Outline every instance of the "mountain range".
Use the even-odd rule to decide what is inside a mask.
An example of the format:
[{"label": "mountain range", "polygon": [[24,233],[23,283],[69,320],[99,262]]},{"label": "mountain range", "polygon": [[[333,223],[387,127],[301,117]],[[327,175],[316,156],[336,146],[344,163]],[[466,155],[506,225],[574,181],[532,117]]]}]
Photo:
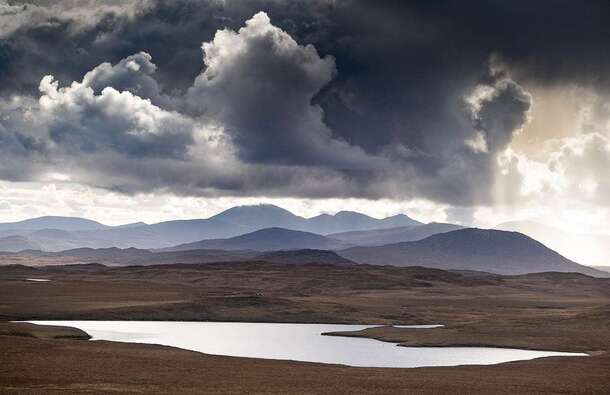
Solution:
[{"label": "mountain range", "polygon": [[[596,276],[607,276],[607,273],[580,265],[523,233],[510,231],[469,228],[447,223],[422,224],[403,214],[379,220],[359,213],[342,211],[334,215],[325,214],[305,219],[273,205],[256,205],[235,207],[206,219],[167,221],[154,224],[135,223],[119,226],[110,226],[86,219],[66,217],[44,217],[17,222],[0,224],[0,260],[0,264],[21,263],[45,264],[70,263],[102,263],[116,265],[142,265],[176,263],[202,263],[253,260],[266,260],[271,262],[298,263],[364,264],[406,266],[421,266],[452,270],[472,270],[503,274],[517,274],[548,271],[575,272]],[[549,237],[542,227],[535,228],[530,226],[527,230],[536,229],[541,237]],[[506,228],[517,227],[516,223],[500,225]],[[568,237],[562,234],[564,243],[569,243]]]},{"label": "mountain range", "polygon": [[[514,275],[538,272],[575,272],[598,277],[609,277],[610,273],[583,266],[571,261],[526,235],[516,232],[467,228],[436,234],[417,241],[404,242],[377,246],[364,246],[339,249],[344,246],[343,242],[320,235],[277,228],[268,228],[232,238],[211,240],[155,251],[134,248],[120,249],[115,247],[99,249],[82,248],[58,252],[24,251],[20,253],[0,253],[0,264],[26,264],[36,266],[63,264],[85,264],[100,263],[113,266],[175,264],[198,264],[224,262],[263,261],[290,264],[305,264],[309,263],[343,265],[355,263],[377,265],[406,266],[418,266],[448,270],[469,271],[479,271],[507,275]],[[337,248],[333,252],[328,248]]]},{"label": "mountain range", "polygon": [[[319,234],[376,229],[404,226],[420,225],[420,223],[403,214],[382,219],[378,219],[355,212],[342,211],[334,215],[324,214],[310,218],[297,216],[288,211],[273,205],[256,205],[235,207],[206,219],[178,220],[149,224],[138,223],[119,226],[108,226],[88,219],[64,217],[43,217],[17,222],[0,224],[0,244],[4,251],[18,251],[26,242],[44,251],[58,251],[82,247],[99,248],[116,247],[125,248],[132,247],[148,249],[168,247],[208,239],[220,239],[229,238],[262,229],[275,227]],[[12,245],[9,236],[21,236],[25,238]]]}]

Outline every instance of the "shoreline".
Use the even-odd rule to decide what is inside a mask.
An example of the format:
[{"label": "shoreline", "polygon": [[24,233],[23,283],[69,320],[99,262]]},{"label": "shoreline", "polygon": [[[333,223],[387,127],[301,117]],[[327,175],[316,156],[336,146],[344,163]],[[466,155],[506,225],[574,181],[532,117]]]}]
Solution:
[{"label": "shoreline", "polygon": [[[394,344],[399,347],[428,348],[453,348],[451,347],[510,349],[546,352],[560,352],[578,354],[582,355],[550,356],[546,357],[538,357],[532,359],[545,358],[587,356],[602,355],[608,352],[604,350],[567,351],[559,349],[549,349],[530,347],[518,347],[507,345],[495,345],[466,343],[418,344],[404,344],[399,341],[394,340],[377,338],[361,333],[362,331],[375,328],[393,327],[384,325],[380,326],[371,325],[370,327],[352,331],[328,332],[320,333],[320,336],[345,337],[359,338],[380,341],[386,343]],[[175,323],[202,322],[246,323],[301,325],[368,325],[366,324],[347,324],[325,323],[306,323],[298,322],[294,323],[278,322],[221,321],[170,321],[150,320],[146,321],[140,320],[80,320],[78,321],[133,322],[170,322]],[[76,327],[61,325],[53,325],[49,323],[40,324],[29,321],[10,321],[10,323],[22,323],[34,325],[38,327],[43,327],[64,328],[85,333],[87,338],[73,337],[54,337],[57,339],[66,339],[96,341],[103,341],[118,342],[116,341],[100,339],[94,340],[92,336],[84,330]],[[440,328],[396,328],[407,330],[432,330]],[[119,342],[121,343],[160,345],[160,344],[151,343],[123,342]],[[191,351],[200,352],[190,349],[172,346],[165,346]],[[199,352],[207,355],[224,355],[222,354],[210,354]],[[242,358],[254,358],[252,357],[239,357]],[[273,359],[271,358],[260,358],[263,359]],[[529,361],[527,360],[517,360],[520,361]],[[59,322],[64,320],[55,320]]]},{"label": "shoreline", "polygon": [[506,349],[515,349],[533,351],[540,351],[574,353],[586,354],[587,356],[600,355],[608,352],[605,350],[588,350],[576,351],[572,349],[555,349],[535,348],[537,346],[520,346],[502,345],[483,343],[453,343],[449,342],[445,343],[434,343],[406,344],[399,340],[394,340],[369,336],[359,333],[362,330],[358,330],[354,331],[330,332],[323,333],[320,335],[329,336],[346,337],[370,339],[396,344],[396,346],[401,347],[426,348],[429,347],[441,348],[446,347],[463,347],[467,348],[472,347]]},{"label": "shoreline", "polygon": [[0,344],[4,352],[0,358],[4,364],[0,382],[0,394],[37,394],[42,392],[145,393],[159,394],[174,393],[260,393],[275,394],[308,393],[316,394],[333,393],[339,394],[378,393],[384,394],[405,393],[436,394],[440,393],[499,394],[528,394],[551,393],[579,394],[606,393],[610,383],[607,373],[610,360],[607,354],[582,358],[560,357],[545,357],[486,365],[461,365],[444,367],[388,368],[351,367],[347,365],[214,355],[163,345],[106,341],[76,341],[72,339],[44,339],[0,336]]}]

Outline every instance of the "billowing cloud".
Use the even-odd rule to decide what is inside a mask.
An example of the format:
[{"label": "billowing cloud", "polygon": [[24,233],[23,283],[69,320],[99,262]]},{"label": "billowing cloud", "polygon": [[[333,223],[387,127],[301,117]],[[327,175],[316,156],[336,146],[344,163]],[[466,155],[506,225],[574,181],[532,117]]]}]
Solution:
[{"label": "billowing cloud", "polygon": [[562,192],[572,201],[590,202],[605,206],[610,206],[610,178],[606,175],[610,167],[610,135],[595,132],[565,139],[559,150],[552,154],[549,164],[549,168],[561,177]]},{"label": "billowing cloud", "polygon": [[254,163],[315,166],[348,169],[367,169],[378,165],[380,161],[365,154],[361,149],[333,136],[331,130],[324,124],[322,107],[311,103],[314,97],[331,80],[336,72],[334,59],[330,56],[320,57],[313,45],[301,46],[288,34],[272,24],[268,16],[261,11],[247,21],[245,26],[237,32],[227,29],[218,31],[212,41],[203,44],[205,71],[198,77],[189,92],[188,100],[190,104],[207,116],[215,119],[222,124],[227,134],[231,136],[240,157],[247,162]]},{"label": "billowing cloud", "polygon": [[[497,154],[509,144],[513,136],[522,126],[529,108],[529,97],[519,85],[506,76],[492,76],[491,82],[481,82],[470,96],[455,97],[455,125],[440,125],[439,134],[452,132],[447,140],[402,138],[375,148],[350,142],[327,125],[325,111],[315,99],[339,74],[333,56],[321,56],[313,45],[301,45],[285,31],[272,24],[266,13],[256,13],[239,31],[220,29],[211,40],[202,44],[204,69],[186,92],[166,93],[155,78],[157,68],[148,52],[139,52],[113,63],[103,62],[85,73],[82,79],[63,86],[52,76],[43,77],[38,88],[42,94],[29,111],[37,123],[36,136],[28,137],[24,127],[15,131],[7,123],[4,136],[25,149],[37,142],[45,154],[37,154],[40,175],[69,173],[70,180],[131,193],[167,188],[181,194],[210,195],[234,195],[263,194],[275,196],[401,198],[423,197],[443,202],[488,202],[491,196],[486,188],[480,188],[494,175]],[[482,149],[473,149],[468,141],[482,137]],[[411,132],[409,125],[404,125],[405,134]],[[375,129],[369,133],[384,133]]]},{"label": "billowing cloud", "polygon": [[53,76],[45,76],[40,83],[41,92],[39,114],[46,121],[50,140],[69,154],[91,153],[109,151],[120,153],[133,157],[163,157],[184,158],[188,148],[193,142],[193,121],[176,113],[166,111],[154,105],[149,101],[127,91],[120,92],[111,87],[103,88],[98,96],[87,84],[91,81],[85,79],[83,83],[74,82],[68,87],[59,87]]},{"label": "billowing cloud", "polygon": [[530,95],[518,84],[509,78],[503,78],[490,85],[479,85],[466,100],[470,106],[474,127],[477,131],[476,137],[471,140],[466,140],[466,144],[476,152],[498,152],[504,150],[511,142],[515,133],[519,132],[527,121],[527,116],[532,100]]},{"label": "billowing cloud", "polygon": [[[13,180],[44,180],[53,177],[132,194],[155,191],[194,196],[358,197],[374,199],[424,199],[457,206],[454,213],[467,213],[461,207],[529,202],[560,188],[588,191],[590,204],[607,204],[598,195],[606,186],[596,176],[606,164],[599,140],[606,137],[608,113],[603,66],[610,66],[602,45],[607,26],[603,20],[605,4],[589,5],[587,24],[577,24],[568,34],[563,27],[583,12],[567,3],[542,4],[534,9],[522,3],[505,4],[449,2],[440,10],[424,2],[310,1],[215,1],[176,0],[171,2],[151,1],[57,2],[14,2],[0,9],[0,115],[1,178]],[[533,159],[510,146],[516,137],[524,141],[537,136],[524,136],[536,99],[528,87],[573,84],[600,96],[590,128],[577,134],[597,133],[596,144],[561,141],[542,158]],[[586,144],[581,156],[562,145]],[[543,27],[537,22],[542,14],[548,23]],[[520,29],[515,32],[514,19],[520,20]]]}]

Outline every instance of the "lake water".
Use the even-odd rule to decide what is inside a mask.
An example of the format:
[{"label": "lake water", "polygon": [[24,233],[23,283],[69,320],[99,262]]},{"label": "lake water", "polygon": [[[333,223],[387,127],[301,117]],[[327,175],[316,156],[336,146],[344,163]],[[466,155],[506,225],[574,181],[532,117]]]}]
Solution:
[{"label": "lake water", "polygon": [[[207,322],[104,321],[28,321],[37,324],[58,325],[74,327],[84,330],[95,340],[104,340],[139,343],[160,344],[211,354],[232,356],[328,363],[364,367],[383,367],[406,368],[429,366],[451,366],[469,364],[490,364],[552,356],[574,356],[586,354],[479,347],[399,347],[395,344],[371,339],[330,336],[322,336],[324,332],[360,330],[371,326],[362,325],[310,324]],[[417,326],[403,330],[435,330],[423,328],[432,326]]]}]

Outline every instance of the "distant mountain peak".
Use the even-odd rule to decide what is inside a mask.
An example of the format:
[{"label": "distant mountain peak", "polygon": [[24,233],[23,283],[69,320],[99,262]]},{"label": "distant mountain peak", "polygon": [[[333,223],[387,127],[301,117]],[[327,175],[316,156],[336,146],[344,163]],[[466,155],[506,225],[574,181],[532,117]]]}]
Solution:
[{"label": "distant mountain peak", "polygon": [[409,222],[413,225],[417,225],[424,224],[420,222],[416,220],[415,220],[407,215],[402,213],[400,213],[395,215],[387,217],[382,220],[387,221],[400,221]]},{"label": "distant mountain peak", "polygon": [[279,213],[287,215],[295,216],[294,214],[287,210],[275,205],[269,204],[256,204],[254,205],[242,205],[229,208],[214,216],[213,217],[233,215],[235,214],[256,213]]},{"label": "distant mountain peak", "polygon": [[560,272],[577,272],[597,276],[604,273],[573,262],[528,236],[518,232],[473,228],[466,228],[432,235],[419,241],[404,242],[373,247],[357,247],[338,252],[343,256],[360,263],[379,264],[391,264],[399,266],[422,266],[450,270],[473,270],[504,274],[518,274],[553,271]]},{"label": "distant mountain peak", "polygon": [[210,220],[217,221],[222,221],[230,224],[234,224],[248,227],[252,230],[256,229],[276,226],[290,228],[298,228],[305,219],[297,216],[289,211],[274,205],[264,204],[257,205],[237,206],[226,210],[210,218]]},{"label": "distant mountain peak", "polygon": [[371,217],[365,214],[353,211],[343,210],[342,210],[333,215],[335,217],[356,217],[360,218],[373,219],[373,217]]},{"label": "distant mountain peak", "polygon": [[460,246],[465,249],[471,248],[486,249],[494,249],[518,247],[520,248],[514,252],[524,253],[523,248],[528,247],[540,248],[556,254],[557,253],[549,249],[541,243],[522,233],[511,231],[506,231],[491,229],[483,229],[474,227],[472,228],[465,228],[432,235],[425,239],[421,240],[422,243],[452,243],[453,246]]},{"label": "distant mountain peak", "polygon": [[[32,236],[30,241],[39,245],[43,251],[58,251],[81,247],[134,247],[146,249],[158,249],[203,240],[227,238],[252,232],[261,229],[274,227],[313,233],[320,235],[351,231],[362,231],[420,224],[403,214],[381,219],[374,218],[358,212],[343,210],[333,215],[324,213],[309,219],[296,215],[285,209],[272,204],[238,205],[206,219],[190,219],[165,221],[153,224],[137,223],[114,226],[107,226],[95,221],[79,218],[49,216],[31,219],[14,223],[0,223],[0,236],[17,235]],[[32,233],[43,229],[57,229],[57,232],[45,231],[32,235]]]}]

